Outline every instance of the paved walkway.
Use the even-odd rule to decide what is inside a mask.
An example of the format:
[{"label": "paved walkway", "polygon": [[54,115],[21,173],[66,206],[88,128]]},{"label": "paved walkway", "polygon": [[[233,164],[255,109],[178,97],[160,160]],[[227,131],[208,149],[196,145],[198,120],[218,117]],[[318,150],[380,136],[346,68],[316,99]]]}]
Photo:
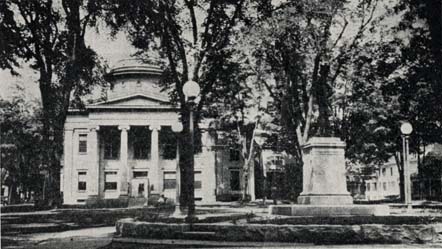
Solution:
[{"label": "paved walkway", "polygon": [[23,235],[9,236],[2,236],[2,248],[21,248],[25,249],[32,248],[51,248],[64,249],[79,248],[83,249],[92,248],[100,248],[109,245],[112,241],[115,230],[115,226],[108,226],[110,227],[89,228],[59,232],[47,233],[39,233]]},{"label": "paved walkway", "polygon": [[[88,221],[85,227],[98,224],[95,221],[97,214],[108,217],[118,213],[134,213],[135,209],[115,208],[117,209],[96,209],[92,210],[82,209],[57,209],[44,211],[5,213],[1,213],[1,223],[17,230],[16,232],[8,234],[2,227],[2,248],[59,248],[63,249],[76,248],[119,248],[117,247],[108,247],[112,239],[115,228],[108,223],[102,222],[105,227],[95,228],[86,228],[78,229],[79,221]],[[228,214],[247,214],[252,213],[259,216],[268,218],[273,217],[267,214],[268,209],[260,205],[260,200],[258,202],[242,206],[237,202],[223,203],[219,205],[200,206],[196,207],[198,211],[207,211],[207,213],[198,215],[202,218],[210,216],[220,216]],[[405,215],[410,216],[442,216],[442,209],[423,208],[415,209],[407,213],[405,208],[392,207],[392,216],[400,216]],[[286,245],[265,243],[265,244],[248,245],[251,248],[272,246],[278,248],[287,248]],[[35,228],[35,232],[28,234],[22,234],[19,228]],[[413,245],[419,248],[442,248],[441,245],[434,246],[432,245]],[[65,216],[65,213],[78,218],[74,223]],[[404,245],[389,245],[384,248],[404,248]],[[351,247],[344,247],[329,246],[321,248],[353,248]],[[372,246],[358,246],[358,248],[372,248]],[[311,247],[307,245],[302,245],[301,248],[309,248]],[[68,229],[76,229],[78,230],[63,231]],[[163,246],[153,248],[169,248]],[[61,224],[63,229],[58,228]],[[438,206],[439,204],[431,204]]]}]

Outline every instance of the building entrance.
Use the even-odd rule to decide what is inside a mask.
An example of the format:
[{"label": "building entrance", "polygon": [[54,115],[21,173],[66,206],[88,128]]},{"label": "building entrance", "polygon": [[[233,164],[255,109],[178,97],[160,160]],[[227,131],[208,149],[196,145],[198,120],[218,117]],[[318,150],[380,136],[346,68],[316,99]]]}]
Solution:
[{"label": "building entrance", "polygon": [[147,178],[143,178],[145,179],[132,179],[131,183],[132,189],[131,193],[131,197],[143,197],[147,198],[148,196],[148,189],[149,183]]}]

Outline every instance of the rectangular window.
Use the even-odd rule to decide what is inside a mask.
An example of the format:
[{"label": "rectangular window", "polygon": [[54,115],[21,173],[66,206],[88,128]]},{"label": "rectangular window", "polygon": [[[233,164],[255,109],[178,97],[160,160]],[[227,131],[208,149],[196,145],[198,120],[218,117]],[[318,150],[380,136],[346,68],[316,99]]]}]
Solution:
[{"label": "rectangular window", "polygon": [[134,171],[133,174],[133,178],[147,178],[148,174],[148,172],[146,171]]},{"label": "rectangular window", "polygon": [[232,161],[239,161],[240,159],[240,151],[236,149],[231,148],[229,151],[229,160]]},{"label": "rectangular window", "polygon": [[373,183],[373,191],[377,191],[377,183]]},{"label": "rectangular window", "polygon": [[393,176],[393,168],[391,166],[390,171],[390,175]]},{"label": "rectangular window", "polygon": [[194,175],[194,188],[197,189],[201,189],[202,187],[202,175],[201,171],[196,171]]},{"label": "rectangular window", "polygon": [[117,190],[117,185],[118,177],[117,172],[105,172],[105,191],[108,190],[108,191]]},{"label": "rectangular window", "polygon": [[238,170],[231,170],[230,173],[230,187],[232,191],[239,191],[240,189],[240,171]]},{"label": "rectangular window", "polygon": [[174,172],[164,172],[163,188],[166,190],[167,189],[175,189],[176,187],[176,173]]},{"label": "rectangular window", "polygon": [[87,134],[79,134],[79,147],[78,149],[79,153],[87,153]]},{"label": "rectangular window", "polygon": [[366,185],[366,189],[369,193],[370,189],[370,183],[367,183]]},{"label": "rectangular window", "polygon": [[104,159],[117,159],[119,158],[121,133],[116,127],[111,127],[109,128],[103,128],[102,134],[101,137],[103,138],[104,150]]},{"label": "rectangular window", "polygon": [[150,145],[149,146],[146,142],[150,141],[151,140],[146,140],[144,141],[134,141],[133,145],[134,151],[134,159],[149,159]]},{"label": "rectangular window", "polygon": [[160,131],[159,136],[159,143],[160,155],[162,158],[167,160],[176,159],[177,153],[177,137],[175,133],[172,130],[170,126],[163,126]]},{"label": "rectangular window", "polygon": [[386,168],[382,168],[382,176],[386,176]]},{"label": "rectangular window", "polygon": [[151,132],[148,128],[147,126],[133,126],[135,127],[131,127],[131,129],[129,132],[129,142],[132,143],[133,153],[133,158],[136,159],[148,159],[150,158],[151,146]]},{"label": "rectangular window", "polygon": [[87,181],[86,176],[87,178],[87,173],[85,172],[78,172],[78,191],[86,191],[87,185]]}]

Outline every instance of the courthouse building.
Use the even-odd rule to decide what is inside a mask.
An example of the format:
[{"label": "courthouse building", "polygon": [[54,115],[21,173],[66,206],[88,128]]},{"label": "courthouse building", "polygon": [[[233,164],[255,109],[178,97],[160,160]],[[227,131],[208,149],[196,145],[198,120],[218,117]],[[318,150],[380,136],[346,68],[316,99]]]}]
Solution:
[{"label": "courthouse building", "polygon": [[[156,66],[142,64],[134,60],[126,60],[121,62],[106,75],[108,80],[114,84],[113,88],[107,91],[106,101],[94,103],[81,110],[70,109],[65,122],[64,143],[64,161],[61,179],[63,202],[68,205],[85,203],[87,199],[94,198],[102,199],[135,198],[144,198],[151,194],[164,195],[169,198],[175,198],[177,155],[177,147],[176,132],[179,128],[178,108],[169,102],[168,94],[162,91],[158,85],[162,71]],[[195,199],[207,203],[216,202],[216,188],[215,161],[216,153],[211,149],[213,139],[204,131],[202,135],[203,145],[202,152],[196,155],[195,162]]]}]

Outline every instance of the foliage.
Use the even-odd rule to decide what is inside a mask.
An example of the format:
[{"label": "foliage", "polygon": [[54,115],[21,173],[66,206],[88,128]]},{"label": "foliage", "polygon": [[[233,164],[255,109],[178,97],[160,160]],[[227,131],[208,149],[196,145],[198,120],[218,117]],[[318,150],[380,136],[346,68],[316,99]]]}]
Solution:
[{"label": "foliage", "polygon": [[428,153],[430,154],[426,156],[424,161],[420,168],[419,167],[419,172],[420,176],[424,178],[441,179],[442,175],[442,160],[441,155],[432,154]]},{"label": "foliage", "polygon": [[62,152],[63,130],[66,114],[70,105],[81,106],[80,97],[90,92],[92,86],[101,83],[100,77],[103,73],[103,67],[97,66],[98,58],[94,51],[85,44],[84,38],[88,27],[96,24],[97,17],[101,12],[100,6],[94,1],[70,1],[64,0],[55,2],[32,0],[28,1],[14,0],[1,2],[0,15],[4,17],[4,21],[0,25],[1,37],[6,37],[2,42],[0,62],[0,67],[10,69],[14,74],[14,69],[24,62],[30,63],[30,67],[38,72],[39,78],[38,82],[42,100],[43,141],[41,145],[45,148],[43,154],[44,160],[50,175],[50,183],[47,196],[52,201],[57,197],[49,195],[59,193],[60,159]]},{"label": "foliage", "polygon": [[378,57],[386,54],[389,50],[381,50],[376,53],[376,50],[380,47],[374,46],[366,45],[366,50],[361,52],[359,56],[354,59],[354,70],[349,79],[352,83],[350,91],[351,93],[346,96],[346,110],[344,114],[343,135],[347,144],[346,156],[355,164],[371,165],[375,167],[385,162],[395,154],[395,152],[400,150],[400,134],[398,128],[403,117],[400,113],[400,104],[397,96],[387,96],[383,90],[386,84],[386,79],[392,72],[392,68],[385,65],[384,61],[375,61]]},{"label": "foliage", "polygon": [[265,144],[277,151],[284,151],[293,157],[294,162],[287,165],[287,173],[280,182],[287,183],[285,189],[290,189],[293,196],[299,194],[299,186],[295,186],[291,172],[300,173],[302,166],[302,146],[310,136],[340,136],[342,112],[344,108],[340,98],[344,90],[349,67],[352,59],[359,51],[359,45],[364,42],[365,36],[372,24],[373,18],[378,6],[378,1],[360,1],[348,2],[328,0],[322,1],[306,1],[284,2],[261,5],[259,9],[261,14],[251,21],[247,28],[241,44],[244,49],[248,59],[249,66],[255,75],[257,88],[269,93],[261,99],[264,103],[262,109],[274,119],[265,128],[273,132]]},{"label": "foliage", "polygon": [[[162,64],[164,68],[163,87],[169,91],[171,100],[179,105],[184,130],[181,137],[180,152],[180,163],[183,169],[182,186],[183,201],[192,200],[194,190],[193,159],[190,155],[196,151],[193,144],[188,144],[190,137],[189,113],[191,108],[182,90],[184,83],[190,80],[197,81],[201,89],[196,108],[194,123],[198,131],[198,123],[206,115],[212,111],[207,103],[225,103],[236,98],[241,88],[237,85],[245,76],[241,72],[241,66],[235,59],[236,50],[232,49],[231,40],[240,22],[246,20],[246,14],[245,10],[250,3],[244,0],[226,1],[209,0],[205,1],[186,0],[182,1],[119,1],[111,0],[102,2],[107,10],[106,22],[112,29],[114,34],[121,30],[126,32],[133,46],[140,50],[138,55],[146,61]],[[197,135],[195,140],[199,141]]]},{"label": "foliage", "polygon": [[[41,131],[42,127],[40,117],[41,113],[38,107],[33,103],[25,102],[23,95],[13,96],[11,101],[0,100],[0,141],[1,159],[2,167],[7,175],[6,179],[2,179],[2,185],[4,183],[12,189],[10,199],[11,203],[18,202],[18,195],[17,191],[18,187],[23,193],[29,195],[32,190],[35,194],[40,191],[43,184],[40,174],[40,169],[42,162],[41,154],[43,149],[40,146],[42,140]],[[22,87],[18,90],[22,91]]]},{"label": "foliage", "polygon": [[[394,156],[400,173],[400,185],[403,186],[403,176],[401,135],[399,129],[401,122],[405,120],[411,122],[414,130],[410,138],[411,151],[420,155],[423,147],[429,144],[442,142],[442,106],[439,99],[442,81],[440,63],[441,59],[440,44],[436,45],[440,38],[441,23],[435,20],[433,10],[441,9],[441,3],[436,1],[398,1],[386,14],[376,21],[381,24],[390,18],[399,19],[394,25],[381,25],[380,39],[366,44],[360,48],[362,52],[353,62],[354,67],[353,73],[349,79],[352,83],[350,93],[347,100],[348,104],[344,125],[345,137],[348,143],[347,156],[356,161],[373,166],[379,165]],[[439,32],[439,37],[434,36],[434,31]]]},{"label": "foliage", "polygon": [[[249,29],[250,34],[243,44],[250,44],[252,52],[249,57],[252,65],[258,75],[258,82],[269,92],[272,103],[272,111],[275,115],[275,123],[280,127],[282,147],[298,158],[302,157],[300,146],[312,135],[329,136],[335,134],[336,129],[332,127],[332,120],[336,118],[338,105],[332,106],[333,97],[342,84],[342,77],[346,71],[348,62],[368,29],[377,6],[377,1],[360,1],[355,6],[341,1],[297,1],[273,6],[266,18],[259,18]],[[349,23],[353,23],[353,31],[349,30]]]}]

